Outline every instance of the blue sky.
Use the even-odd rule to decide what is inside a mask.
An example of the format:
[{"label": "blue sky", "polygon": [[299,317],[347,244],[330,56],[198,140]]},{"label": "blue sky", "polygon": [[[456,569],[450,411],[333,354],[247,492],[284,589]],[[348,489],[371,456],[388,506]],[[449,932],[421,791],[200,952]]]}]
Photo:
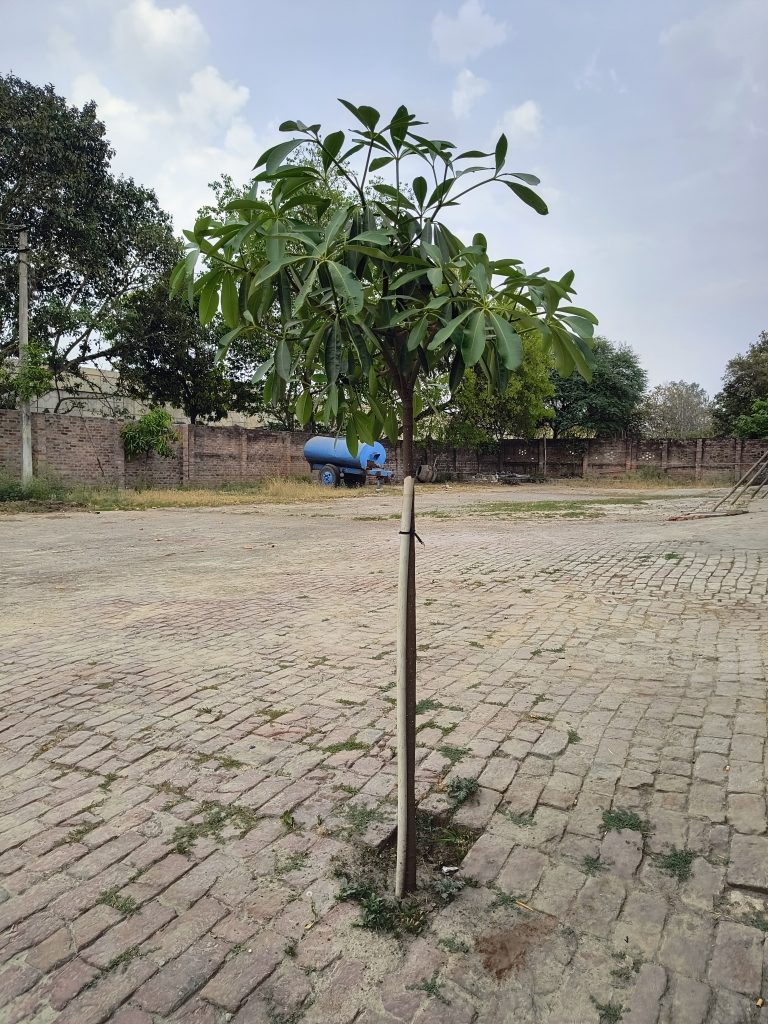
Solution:
[{"label": "blue sky", "polygon": [[714,393],[728,357],[745,349],[768,323],[768,0],[430,0],[377,3],[295,0],[267,4],[249,0],[37,0],[33,4],[1,0],[0,66],[38,83],[50,81],[74,103],[96,98],[117,153],[114,167],[153,187],[181,229],[205,200],[207,183],[224,171],[244,181],[258,154],[276,140],[279,121],[294,117],[336,128],[349,124],[336,96],[391,112],[402,102],[431,125],[431,133],[470,148],[486,148],[503,128],[508,134],[513,168],[539,174],[551,215],[540,218],[504,190],[479,195],[453,218],[458,234],[486,233],[494,256],[521,257],[530,268],[549,265],[556,274],[574,268],[580,303],[594,310],[607,337],[630,344],[640,355],[654,384],[673,379],[695,380]]}]

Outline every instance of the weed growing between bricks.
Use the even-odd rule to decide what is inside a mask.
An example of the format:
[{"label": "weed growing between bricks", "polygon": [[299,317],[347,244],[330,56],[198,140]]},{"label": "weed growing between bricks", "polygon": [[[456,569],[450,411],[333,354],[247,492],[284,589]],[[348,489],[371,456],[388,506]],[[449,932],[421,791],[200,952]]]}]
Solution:
[{"label": "weed growing between bricks", "polygon": [[475,879],[448,877],[439,872],[442,867],[458,865],[480,835],[480,831],[456,824],[419,812],[417,816],[418,886],[414,894],[397,902],[390,895],[395,867],[396,851],[394,834],[380,850],[360,846],[349,859],[338,859],[333,872],[340,882],[339,900],[356,902],[362,913],[357,926],[376,931],[388,932],[397,937],[419,934],[425,927],[432,913],[454,900],[466,885],[475,885]]},{"label": "weed growing between bricks", "polygon": [[212,838],[218,843],[223,843],[223,832],[226,827],[233,827],[238,831],[241,838],[249,832],[259,821],[259,816],[249,808],[234,804],[225,805],[215,801],[206,801],[201,804],[200,812],[201,820],[189,822],[176,828],[172,837],[173,848],[180,854],[189,855],[197,839],[203,837]]},{"label": "weed growing between bricks", "polygon": [[640,832],[643,838],[651,834],[651,828],[648,821],[639,817],[636,812],[615,808],[608,811],[603,812],[600,828],[601,832],[618,831],[626,829]]},{"label": "weed growing between bricks", "polygon": [[659,867],[665,872],[675,877],[680,881],[685,881],[690,877],[692,865],[696,855],[694,852],[687,850],[679,850],[673,846],[671,851],[659,858]]}]

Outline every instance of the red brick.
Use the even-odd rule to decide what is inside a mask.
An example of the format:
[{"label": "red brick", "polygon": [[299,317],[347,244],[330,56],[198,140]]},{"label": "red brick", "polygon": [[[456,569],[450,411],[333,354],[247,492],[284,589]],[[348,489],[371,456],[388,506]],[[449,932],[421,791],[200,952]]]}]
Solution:
[{"label": "red brick", "polygon": [[254,944],[252,951],[240,953],[231,959],[201,993],[204,998],[232,1012],[236,1011],[248,995],[267,977],[271,974],[283,957],[283,943],[272,939],[259,937],[258,944]]},{"label": "red brick", "polygon": [[105,968],[117,957],[135,945],[139,945],[175,917],[174,911],[152,902],[138,913],[126,919],[112,928],[99,940],[84,950],[83,955],[88,962],[100,967]]},{"label": "red brick", "polygon": [[230,945],[208,936],[165,965],[156,976],[139,990],[135,997],[136,1004],[152,1013],[168,1015],[205,984],[218,969],[223,962],[229,950]]}]

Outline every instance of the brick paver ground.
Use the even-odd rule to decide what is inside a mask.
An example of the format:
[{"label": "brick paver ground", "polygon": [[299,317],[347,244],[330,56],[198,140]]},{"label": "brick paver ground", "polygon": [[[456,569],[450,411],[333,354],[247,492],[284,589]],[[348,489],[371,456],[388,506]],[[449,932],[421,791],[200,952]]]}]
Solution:
[{"label": "brick paver ground", "polygon": [[[511,518],[495,502],[580,497],[547,487],[475,491],[434,489],[421,495],[423,548],[419,550],[420,698],[433,698],[420,717],[418,785],[425,807],[444,808],[446,776],[476,777],[481,788],[455,815],[482,832],[459,874],[476,881],[435,913],[422,936],[401,939],[355,927],[359,908],[338,900],[333,858],[386,835],[394,819],[392,666],[397,495],[370,491],[332,505],[1,517],[0,720],[0,1021],[73,1024],[288,1024],[473,1024],[622,1021],[626,1024],[717,1024],[768,1019],[756,1002],[767,989],[768,867],[765,790],[768,510],[730,519],[668,523],[665,516],[702,500],[688,495],[640,505],[605,506],[599,517]],[[610,810],[636,813],[649,829],[601,831],[602,815]],[[676,849],[675,865],[692,870],[684,882],[663,869]]]}]

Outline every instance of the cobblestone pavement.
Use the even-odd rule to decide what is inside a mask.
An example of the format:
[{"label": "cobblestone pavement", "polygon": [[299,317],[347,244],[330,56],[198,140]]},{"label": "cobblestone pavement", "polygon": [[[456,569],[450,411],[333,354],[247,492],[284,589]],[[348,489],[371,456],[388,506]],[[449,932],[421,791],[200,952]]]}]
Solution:
[{"label": "cobblestone pavement", "polygon": [[454,821],[481,830],[458,876],[476,880],[435,911],[421,936],[399,938],[357,927],[359,907],[337,900],[336,858],[387,835],[394,818],[392,677],[397,494],[369,491],[331,505],[0,517],[2,604],[0,627],[2,803],[0,807],[0,1020],[5,1024],[160,1024],[288,1024],[472,1024],[622,1021],[626,1024],[722,1024],[768,1020],[758,998],[768,991],[768,843],[765,796],[768,509],[729,519],[666,522],[667,514],[700,503],[699,494],[634,505],[560,506],[554,518],[511,514],[504,502],[581,498],[577,490],[517,488],[476,491],[433,489],[421,494],[419,569],[420,714],[418,784],[425,808],[444,810],[450,777],[477,778],[480,789],[456,811]]}]

